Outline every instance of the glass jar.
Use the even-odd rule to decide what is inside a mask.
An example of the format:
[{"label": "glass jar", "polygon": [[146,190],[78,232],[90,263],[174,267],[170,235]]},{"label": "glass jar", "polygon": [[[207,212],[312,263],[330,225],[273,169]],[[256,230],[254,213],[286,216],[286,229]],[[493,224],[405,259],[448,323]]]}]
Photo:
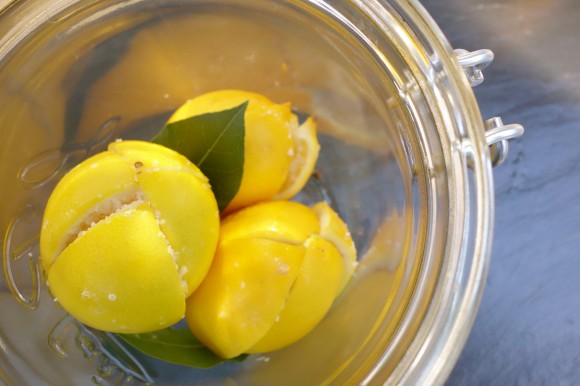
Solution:
[{"label": "glass jar", "polygon": [[[493,214],[493,190],[490,156],[483,123],[466,74],[444,36],[417,1],[235,0],[14,0],[0,3],[0,227],[4,240],[0,286],[0,384],[137,384],[143,383],[220,385],[397,384],[441,384],[450,372],[467,337],[480,302],[490,250]],[[297,200],[309,203],[325,198],[341,215],[352,230],[360,261],[353,280],[320,325],[307,337],[285,349],[204,370],[174,366],[143,356],[124,346],[115,335],[92,330],[71,319],[49,296],[38,263],[38,237],[44,204],[59,178],[78,162],[99,151],[115,139],[151,139],[172,112],[187,99],[204,92],[222,88],[245,89],[261,93],[278,102],[290,102],[297,112],[317,118],[322,149],[315,174]]]}]

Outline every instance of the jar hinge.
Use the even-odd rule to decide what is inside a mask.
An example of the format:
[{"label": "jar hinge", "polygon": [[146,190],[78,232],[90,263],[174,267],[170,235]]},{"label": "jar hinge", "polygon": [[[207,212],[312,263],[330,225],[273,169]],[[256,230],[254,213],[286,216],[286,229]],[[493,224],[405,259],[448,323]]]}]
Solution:
[{"label": "jar hinge", "polygon": [[[500,117],[493,117],[484,122],[486,140],[490,148],[490,157],[493,166],[497,166],[504,162],[507,157],[509,146],[508,140],[521,136],[524,132],[523,126],[518,124],[512,124],[504,125]],[[455,49],[454,51],[459,62],[472,87],[474,87],[482,83],[484,79],[482,69],[488,66],[494,60],[494,55],[492,51],[487,49],[483,49],[470,52],[463,49]]]}]

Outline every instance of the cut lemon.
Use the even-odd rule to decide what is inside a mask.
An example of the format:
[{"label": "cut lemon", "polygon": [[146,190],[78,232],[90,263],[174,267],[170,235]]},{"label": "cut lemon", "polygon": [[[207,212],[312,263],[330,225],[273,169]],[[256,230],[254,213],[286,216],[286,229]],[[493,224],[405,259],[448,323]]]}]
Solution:
[{"label": "cut lemon", "polygon": [[[279,349],[295,342],[310,332],[324,317],[347,280],[347,265],[351,276],[353,264],[344,264],[347,259],[326,234],[341,231],[344,224],[327,205],[317,204],[324,222],[325,236],[321,233],[322,227],[314,210],[302,204],[288,201],[272,201],[251,206],[226,216],[222,220],[217,254],[207,276],[197,291],[187,300],[186,319],[193,333],[207,346],[220,356],[228,358],[245,353],[261,353]],[[352,252],[349,248],[354,245],[344,239],[341,246]]]},{"label": "cut lemon", "polygon": [[82,322],[97,329],[114,332],[137,333],[152,331],[167,327],[179,321],[184,315],[186,298],[199,286],[209,269],[217,246],[219,231],[219,215],[216,200],[204,175],[187,159],[174,151],[152,143],[137,141],[112,142],[107,150],[88,159],[76,166],[59,182],[49,199],[45,210],[40,238],[41,260],[51,292],[66,311]]},{"label": "cut lemon", "polygon": [[293,114],[289,103],[277,104],[259,94],[241,90],[221,90],[204,94],[186,102],[170,117],[169,123],[185,119],[194,116],[212,112],[218,112],[238,106],[247,101],[249,102],[244,116],[245,124],[244,169],[239,189],[237,193],[224,211],[226,213],[263,201],[275,199],[288,199],[295,195],[305,185],[313,171],[318,155],[319,147],[316,135],[316,125],[313,119],[309,119],[299,127],[297,115]]}]

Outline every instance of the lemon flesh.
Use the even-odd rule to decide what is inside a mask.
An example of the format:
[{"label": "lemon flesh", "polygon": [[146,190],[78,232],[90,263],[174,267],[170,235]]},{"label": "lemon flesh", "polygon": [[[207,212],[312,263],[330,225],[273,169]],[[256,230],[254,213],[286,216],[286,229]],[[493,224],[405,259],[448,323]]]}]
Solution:
[{"label": "lemon flesh", "polygon": [[316,124],[313,118],[309,117],[302,125],[290,125],[293,142],[292,159],[289,171],[283,184],[277,193],[273,198],[276,200],[283,200],[292,198],[306,185],[315,167],[319,155],[320,147],[317,138]]},{"label": "lemon flesh", "polygon": [[216,249],[219,232],[219,217],[217,204],[207,180],[199,170],[184,157],[171,150],[155,144],[137,141],[125,141],[110,144],[109,149],[90,158],[73,168],[57,185],[46,206],[40,239],[41,259],[51,293],[70,314],[90,326],[104,331],[135,333],[152,331],[172,325],[184,317],[185,299],[197,288],[208,271]]},{"label": "lemon flesh", "polygon": [[339,293],[342,292],[350,280],[357,266],[356,252],[356,248],[350,232],[347,226],[339,216],[326,202],[322,201],[314,205],[312,208],[318,219],[320,226],[320,236],[331,243],[339,252],[343,260],[344,273],[339,288]]},{"label": "lemon flesh", "polygon": [[204,94],[188,101],[183,105],[170,117],[169,122],[174,122],[198,115],[229,109],[249,101],[245,114],[244,170],[238,191],[224,212],[228,212],[260,202],[273,199],[286,199],[292,197],[305,185],[313,170],[317,159],[319,146],[316,135],[316,126],[312,118],[304,125],[298,126],[298,117],[292,113],[290,104],[276,104],[260,94],[238,90],[221,90]]},{"label": "lemon flesh", "polygon": [[[218,251],[209,272],[199,289],[188,299],[186,307],[186,321],[195,336],[218,355],[229,358],[245,353],[256,353],[272,351],[286,346],[300,339],[310,332],[325,316],[339,292],[347,274],[345,259],[336,245],[321,235],[321,227],[316,212],[303,204],[287,201],[272,201],[253,205],[224,217],[221,224]],[[326,232],[337,227],[325,225]],[[337,216],[332,218],[332,222],[343,221]]]}]

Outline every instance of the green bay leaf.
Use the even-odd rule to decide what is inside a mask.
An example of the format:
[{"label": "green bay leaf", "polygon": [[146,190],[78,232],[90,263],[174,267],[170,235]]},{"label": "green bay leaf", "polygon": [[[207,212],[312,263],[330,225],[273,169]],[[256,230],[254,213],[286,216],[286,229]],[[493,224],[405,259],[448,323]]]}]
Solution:
[{"label": "green bay leaf", "polygon": [[208,178],[218,204],[220,211],[224,209],[238,192],[243,175],[245,130],[244,115],[248,102],[224,111],[202,114],[167,124],[151,141],[174,150],[185,156],[201,170]]},{"label": "green bay leaf", "polygon": [[[116,334],[131,346],[145,354],[163,361],[175,364],[199,368],[209,368],[228,360],[216,355],[207,348],[195,338],[188,328],[168,328],[150,333],[138,334]],[[239,361],[243,360],[248,355],[242,355],[231,360]]]}]

